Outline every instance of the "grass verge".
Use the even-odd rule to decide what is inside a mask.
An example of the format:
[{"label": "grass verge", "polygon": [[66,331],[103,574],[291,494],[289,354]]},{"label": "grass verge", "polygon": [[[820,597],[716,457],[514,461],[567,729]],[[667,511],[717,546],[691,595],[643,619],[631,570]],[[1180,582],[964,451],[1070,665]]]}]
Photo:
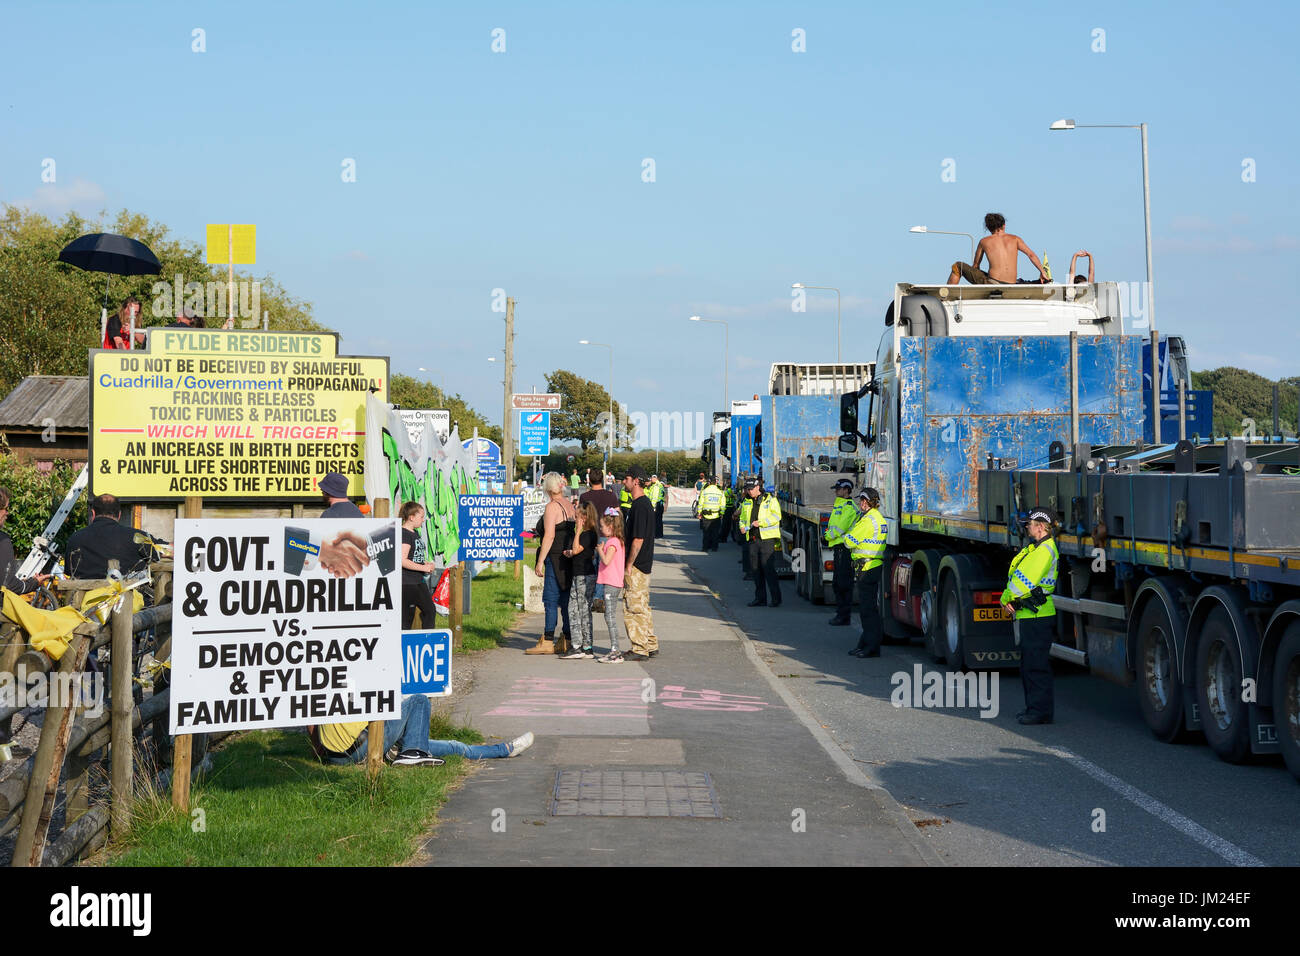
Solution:
[{"label": "grass verge", "polygon": [[[101,861],[116,866],[387,866],[401,863],[416,853],[418,841],[429,829],[450,788],[469,771],[468,762],[454,756],[438,767],[386,767],[373,783],[362,768],[322,765],[312,754],[304,733],[285,731],[257,731],[238,736],[213,755],[214,769],[194,787],[189,816],[172,809],[169,791],[148,792],[137,802],[132,827],[122,844]],[[431,721],[431,737],[479,743],[482,737],[470,728],[452,727],[440,713]]]}]

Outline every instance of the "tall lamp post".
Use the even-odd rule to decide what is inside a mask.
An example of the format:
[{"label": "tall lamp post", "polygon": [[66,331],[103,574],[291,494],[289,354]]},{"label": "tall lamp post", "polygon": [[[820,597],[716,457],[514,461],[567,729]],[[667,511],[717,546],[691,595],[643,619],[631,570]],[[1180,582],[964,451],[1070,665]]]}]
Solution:
[{"label": "tall lamp post", "polygon": [[609,349],[609,382],[607,392],[609,403],[607,426],[607,455],[604,470],[608,471],[612,456],[614,440],[615,422],[612,410],[613,353],[613,347],[609,344],[594,342],[587,340],[580,340],[579,344]]},{"label": "tall lamp post", "polygon": [[[835,292],[837,301],[837,351],[836,356],[837,368],[842,367],[841,332],[841,297],[839,288],[809,285],[797,282],[792,284],[793,289],[808,289],[830,291]],[[839,371],[832,380],[838,382]],[[841,386],[837,384],[833,386],[838,390]]]},{"label": "tall lamp post", "polygon": [[927,226],[921,225],[910,227],[909,232],[916,234],[935,234],[965,236],[970,240],[971,246],[971,265],[975,264],[976,244],[975,237],[971,234],[963,232],[929,229]]},{"label": "tall lamp post", "polygon": [[[716,320],[704,318],[700,316],[690,316],[689,321],[716,324],[722,324],[724,328],[724,400],[721,410],[725,413],[729,411],[728,398],[729,392],[728,379],[729,357],[729,324],[724,320]],[[710,415],[710,435],[712,435],[712,419]]]},{"label": "tall lamp post", "polygon": [[1136,129],[1140,130],[1145,238],[1147,301],[1147,312],[1152,339],[1153,437],[1156,444],[1161,442],[1158,342],[1154,313],[1153,261],[1150,219],[1149,178],[1147,124],[1078,124],[1072,119],[1059,119],[1051,124],[1050,131],[1069,131],[1080,128],[1115,128]]}]

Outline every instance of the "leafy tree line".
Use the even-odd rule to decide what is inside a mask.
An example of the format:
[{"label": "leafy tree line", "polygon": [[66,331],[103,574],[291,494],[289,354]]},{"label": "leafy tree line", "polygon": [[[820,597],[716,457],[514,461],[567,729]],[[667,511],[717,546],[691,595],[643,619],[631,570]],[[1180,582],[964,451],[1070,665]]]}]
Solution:
[{"label": "leafy tree line", "polygon": [[[172,237],[165,225],[122,209],[111,221],[102,215],[92,220],[71,212],[57,224],[42,215],[6,204],[0,207],[0,322],[6,331],[4,348],[0,350],[0,394],[7,394],[26,375],[84,375],[87,371],[87,350],[101,345],[101,312],[106,276],[57,261],[61,248],[82,234],[102,232],[119,233],[146,243],[163,268],[158,276],[110,277],[110,314],[130,294],[141,301],[140,322],[146,327],[171,323],[185,301],[175,303],[173,293],[176,274],[186,283],[226,282],[225,267],[207,265],[201,244]],[[273,330],[329,332],[312,318],[312,304],[289,294],[272,276],[255,277],[236,270],[236,282],[256,279],[260,284],[260,304]],[[168,293],[154,292],[157,283],[167,284]],[[220,306],[224,317],[224,294]]]},{"label": "leafy tree line", "polygon": [[1211,370],[1192,373],[1191,388],[1212,390],[1214,394],[1214,430],[1217,437],[1242,434],[1244,420],[1248,418],[1254,421],[1257,435],[1267,435],[1272,429],[1273,384],[1279,385],[1279,424],[1284,435],[1294,436],[1297,431],[1297,416],[1300,411],[1300,377],[1283,378],[1275,382],[1253,372],[1233,367],[1222,367]]}]

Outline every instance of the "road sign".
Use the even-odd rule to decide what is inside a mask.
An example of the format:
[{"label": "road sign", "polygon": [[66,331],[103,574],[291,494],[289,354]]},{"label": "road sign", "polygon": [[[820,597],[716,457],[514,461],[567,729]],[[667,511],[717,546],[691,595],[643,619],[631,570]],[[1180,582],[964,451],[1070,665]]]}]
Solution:
[{"label": "road sign", "polygon": [[520,411],[520,454],[530,456],[545,456],[550,454],[550,411]]},{"label": "road sign", "polygon": [[518,410],[548,410],[553,411],[561,409],[561,395],[556,393],[513,393],[512,398],[512,408]]},{"label": "road sign", "polygon": [[[496,482],[502,480],[502,470],[500,447],[494,442],[488,439],[480,437],[477,451],[479,480],[483,481]],[[463,447],[467,450],[471,450],[475,440],[471,438],[462,442]]]}]

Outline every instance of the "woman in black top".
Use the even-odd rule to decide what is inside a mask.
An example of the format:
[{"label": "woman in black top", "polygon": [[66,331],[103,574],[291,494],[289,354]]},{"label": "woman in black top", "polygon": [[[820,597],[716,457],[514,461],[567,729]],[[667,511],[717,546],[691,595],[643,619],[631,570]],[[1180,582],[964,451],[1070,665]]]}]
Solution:
[{"label": "woman in black top", "polygon": [[426,516],[425,508],[416,501],[403,503],[399,513],[402,523],[401,531],[402,601],[402,629],[406,630],[411,628],[416,607],[420,610],[422,627],[430,630],[436,626],[436,613],[425,577],[427,573],[435,570],[435,565],[425,562],[425,545],[422,535],[418,534]]},{"label": "woman in black top", "polygon": [[[573,505],[565,499],[566,483],[562,475],[553,472],[544,475],[541,485],[550,498],[545,508],[542,520],[542,538],[537,554],[536,576],[544,578],[543,597],[545,628],[543,636],[537,645],[526,650],[525,654],[565,654],[569,652],[570,625],[569,604],[570,579],[572,571],[571,560],[563,554],[572,547],[575,517]],[[556,624],[562,622],[562,636],[555,638]]]}]

